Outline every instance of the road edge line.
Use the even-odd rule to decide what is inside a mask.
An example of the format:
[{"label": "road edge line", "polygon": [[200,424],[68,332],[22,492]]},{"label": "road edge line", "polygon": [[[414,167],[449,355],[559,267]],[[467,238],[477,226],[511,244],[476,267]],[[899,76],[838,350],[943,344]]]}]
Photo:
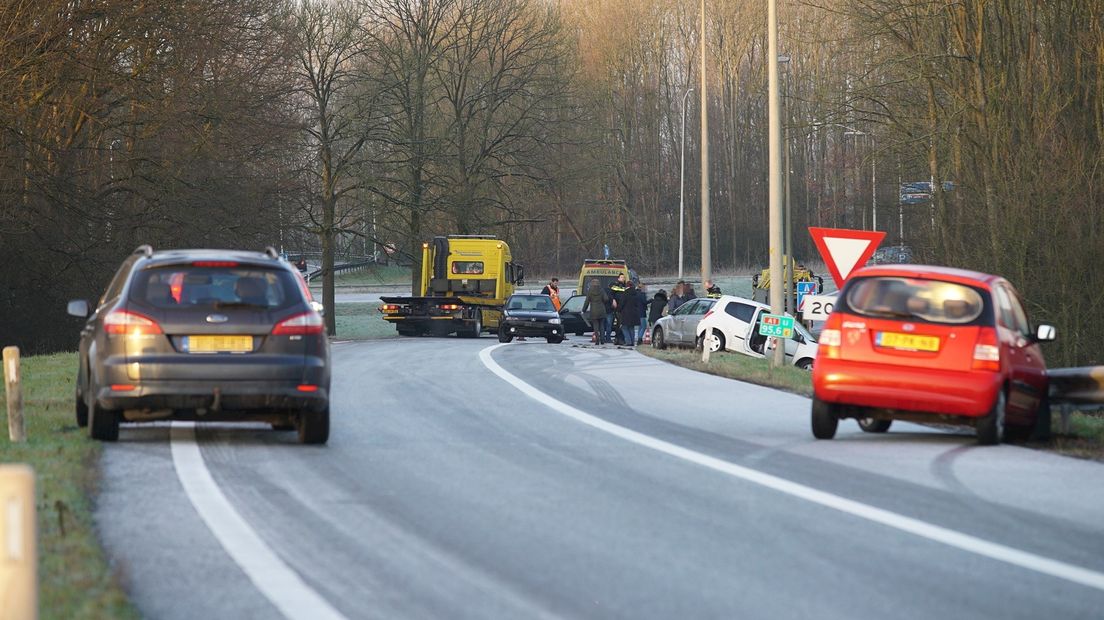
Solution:
[{"label": "road edge line", "polygon": [[205,464],[196,439],[194,422],[173,421],[171,426],[170,443],[174,467],[187,497],[198,514],[226,552],[230,556],[263,596],[288,620],[346,620],[344,616],[311,587],[267,545],[236,510],[214,480]]},{"label": "road edge line", "polygon": [[482,349],[478,355],[485,367],[525,395],[572,419],[635,444],[807,501],[971,553],[1099,590],[1104,591],[1104,573],[1027,552],[836,495],[700,453],[609,422],[567,404],[539,390],[506,370],[492,359],[491,352],[505,344],[497,344]]}]

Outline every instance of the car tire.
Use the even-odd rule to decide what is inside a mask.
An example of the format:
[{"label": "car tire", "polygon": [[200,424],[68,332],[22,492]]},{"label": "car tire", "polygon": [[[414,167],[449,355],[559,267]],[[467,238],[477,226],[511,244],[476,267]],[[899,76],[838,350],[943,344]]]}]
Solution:
[{"label": "car tire", "polygon": [[1049,442],[1051,438],[1051,428],[1052,424],[1050,403],[1048,397],[1044,395],[1037,409],[1035,422],[1032,427],[1031,440],[1041,442]]},{"label": "car tire", "polygon": [[833,439],[837,431],[839,420],[837,412],[838,406],[819,399],[814,397],[812,401],[811,416],[811,426],[813,435],[816,439],[827,440]]},{"label": "car tire", "polygon": [[476,309],[473,322],[470,328],[464,333],[462,335],[469,338],[479,338],[482,332],[482,319],[481,310]]},{"label": "car tire", "polygon": [[89,417],[88,426],[90,438],[101,441],[112,442],[117,441],[119,436],[120,412],[116,410],[111,410],[100,407],[97,403],[93,402],[89,407]]},{"label": "car tire", "polygon": [[[710,353],[724,352],[726,343],[723,335],[718,329],[712,329],[711,336],[708,340],[710,349]],[[703,344],[704,342],[704,335],[703,337]]]},{"label": "car tire", "polygon": [[812,371],[814,366],[814,360],[810,358],[804,358],[799,360],[796,367],[802,370]]},{"label": "car tire", "polygon": [[558,344],[562,342],[564,337],[560,336],[550,336],[548,337],[547,338],[547,342],[551,344]]},{"label": "car tire", "polygon": [[82,428],[87,427],[89,416],[89,407],[78,390],[75,395],[75,417],[78,427]]},{"label": "car tire", "polygon": [[323,444],[328,441],[330,426],[330,415],[329,404],[325,408],[318,412],[301,411],[297,417],[296,429],[298,433],[298,440],[300,444]]},{"label": "car tire", "polygon": [[500,329],[498,335],[498,339],[500,343],[509,343],[513,340],[513,336],[507,333],[504,329]]},{"label": "car tire", "polygon": [[652,345],[655,349],[662,350],[668,348],[664,338],[663,328],[654,328],[652,336]]},{"label": "car tire", "polygon": [[863,417],[856,419],[861,430],[868,433],[884,433],[888,431],[892,424],[892,420],[878,419],[867,417]]},{"label": "car tire", "polygon": [[1003,386],[999,391],[991,410],[983,417],[978,420],[976,430],[979,445],[999,445],[1004,439],[1005,433],[1006,395]]}]

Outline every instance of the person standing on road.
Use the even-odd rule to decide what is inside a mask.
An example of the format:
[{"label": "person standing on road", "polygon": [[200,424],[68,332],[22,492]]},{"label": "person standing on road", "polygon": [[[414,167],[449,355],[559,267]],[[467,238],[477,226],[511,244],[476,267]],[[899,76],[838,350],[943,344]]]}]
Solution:
[{"label": "person standing on road", "polygon": [[621,339],[620,316],[620,306],[623,302],[622,298],[626,289],[627,279],[624,273],[618,275],[617,280],[610,284],[606,292],[610,301],[607,307],[606,330],[607,334],[613,331],[614,337],[614,343],[620,344]]},{"label": "person standing on road", "polygon": [[608,332],[604,331],[607,315],[606,306],[609,301],[607,293],[602,289],[597,279],[591,279],[589,285],[581,312],[583,316],[588,316],[594,332],[594,343],[599,344],[605,344],[608,340]]},{"label": "person standing on road", "polygon": [[672,294],[668,303],[668,314],[673,314],[675,310],[687,300],[684,297],[686,284],[683,280],[679,280],[673,289]]},{"label": "person standing on road", "polygon": [[634,332],[640,321],[641,306],[637,292],[632,282],[629,282],[622,295],[619,311],[623,342],[628,346],[635,346]]},{"label": "person standing on road", "polygon": [[635,341],[638,345],[643,343],[648,325],[647,320],[648,307],[649,305],[646,292],[646,284],[642,282],[637,282],[637,291],[638,303],[640,311],[638,327]]},{"label": "person standing on road", "polygon": [[656,322],[662,317],[667,306],[668,300],[667,295],[665,290],[661,289],[655,295],[650,303],[648,319],[648,324],[649,328],[653,327]]},{"label": "person standing on road", "polygon": [[560,310],[562,303],[559,296],[559,278],[553,277],[548,284],[542,289],[541,294],[549,296],[556,311]]}]

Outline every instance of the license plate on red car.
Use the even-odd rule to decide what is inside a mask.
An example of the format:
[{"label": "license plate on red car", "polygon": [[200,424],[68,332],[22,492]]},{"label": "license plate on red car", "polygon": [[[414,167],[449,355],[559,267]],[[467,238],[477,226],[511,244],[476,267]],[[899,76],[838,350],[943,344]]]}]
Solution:
[{"label": "license plate on red car", "polygon": [[891,332],[877,332],[875,341],[878,346],[902,350],[934,352],[938,351],[940,347],[940,339],[936,336],[932,336]]}]

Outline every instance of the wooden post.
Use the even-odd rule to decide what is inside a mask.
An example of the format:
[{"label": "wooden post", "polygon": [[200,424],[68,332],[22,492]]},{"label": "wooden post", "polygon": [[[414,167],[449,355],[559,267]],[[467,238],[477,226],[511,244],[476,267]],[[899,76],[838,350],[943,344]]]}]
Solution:
[{"label": "wooden post", "polygon": [[26,435],[23,414],[23,406],[19,366],[19,347],[10,346],[3,349],[3,361],[5,381],[9,435],[11,442],[26,442]]},{"label": "wooden post", "polygon": [[38,601],[37,582],[35,495],[33,470],[26,464],[0,465],[0,595],[0,618],[7,620],[34,620],[37,616]]}]

